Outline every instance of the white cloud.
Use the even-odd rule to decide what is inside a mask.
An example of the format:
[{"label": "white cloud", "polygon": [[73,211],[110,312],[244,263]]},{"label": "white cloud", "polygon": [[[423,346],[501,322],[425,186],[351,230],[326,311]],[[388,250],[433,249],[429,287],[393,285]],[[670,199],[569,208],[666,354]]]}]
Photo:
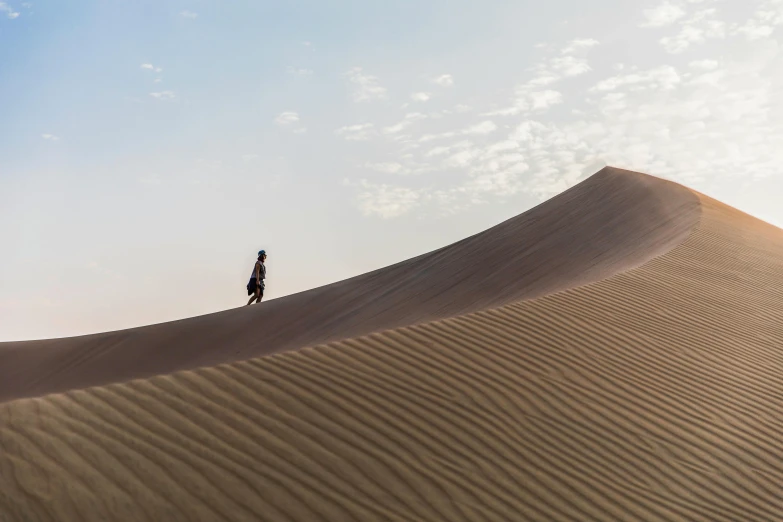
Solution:
[{"label": "white cloud", "polygon": [[400,132],[410,125],[410,122],[404,120],[394,125],[383,128],[383,132],[386,134],[396,134]]},{"label": "white cloud", "polygon": [[359,192],[357,197],[360,210],[366,216],[378,216],[387,219],[400,216],[408,212],[418,204],[421,197],[420,191],[405,187],[397,187],[384,184],[374,184],[361,179],[358,184]]},{"label": "white cloud", "polygon": [[583,55],[600,43],[596,39],[589,38],[572,40],[561,49],[559,56],[544,60],[531,68],[536,73],[532,79],[516,87],[515,94],[511,106],[485,113],[489,116],[512,116],[533,111],[542,111],[563,102],[562,94],[558,91],[546,87],[559,81],[581,75],[592,70],[585,57],[575,55],[580,53]]},{"label": "white cloud", "polygon": [[561,50],[561,54],[572,54],[582,50],[589,49],[595,46],[599,45],[599,41],[595,39],[591,38],[586,38],[582,39],[577,39],[573,40],[568,44]]},{"label": "white cloud", "polygon": [[419,121],[427,118],[427,116],[421,113],[409,113],[405,115],[403,120],[394,125],[386,127],[382,130],[386,134],[397,134],[417,121]]},{"label": "white cloud", "polygon": [[351,141],[367,141],[375,134],[374,125],[371,123],[366,123],[364,124],[359,124],[341,127],[334,132],[338,135],[342,137],[346,140]]},{"label": "white cloud", "polygon": [[563,99],[560,92],[552,90],[547,90],[543,91],[538,91],[529,93],[528,98],[530,102],[532,110],[544,110],[552,106],[562,103]]},{"label": "white cloud", "polygon": [[[666,32],[642,31],[639,36],[649,35],[649,40],[638,43],[639,49],[647,49],[658,40],[657,56],[647,54],[637,60],[635,42],[623,65],[605,59],[588,64],[584,56],[599,44],[592,39],[572,40],[561,47],[549,46],[527,80],[514,89],[509,106],[487,113],[487,106],[474,98],[479,117],[460,116],[458,130],[454,130],[453,109],[433,111],[425,126],[412,126],[404,122],[391,135],[398,154],[381,148],[382,156],[369,149],[359,165],[386,174],[436,172],[428,188],[421,188],[422,178],[398,177],[398,186],[362,185],[364,213],[382,215],[368,209],[371,202],[394,200],[389,194],[398,194],[404,203],[383,215],[393,217],[418,209],[452,211],[522,193],[544,199],[566,189],[608,164],[649,172],[698,187],[705,180],[783,176],[783,148],[783,100],[777,95],[783,88],[783,53],[775,37],[754,39],[747,21],[729,25],[718,17],[713,0],[669,2],[682,8],[683,15],[656,13],[647,21]],[[778,28],[783,26],[783,0],[772,3],[756,0],[758,8],[751,16],[752,23]],[[667,53],[693,49],[699,43],[698,55],[677,61],[677,65],[640,66],[644,63],[667,63]],[[592,81],[569,80],[588,71],[597,78]],[[552,119],[545,111],[558,104],[561,108]],[[730,39],[725,46],[714,41],[720,38]],[[489,114],[504,115],[503,119],[485,117]]]},{"label": "white cloud", "polygon": [[286,69],[287,73],[297,76],[305,77],[313,75],[313,70],[305,68],[297,68],[289,65]]},{"label": "white cloud", "polygon": [[682,22],[680,30],[676,35],[662,38],[660,42],[669,53],[678,54],[684,51],[694,44],[700,44],[705,42],[709,39],[724,38],[727,33],[727,27],[725,22],[715,19],[716,9],[705,9],[694,13],[693,16]]},{"label": "white cloud", "polygon": [[179,13],[181,17],[190,19],[194,19],[198,17],[198,14],[194,12],[188,10],[184,10]]},{"label": "white cloud", "polygon": [[19,17],[20,13],[16,11],[9,5],[5,1],[0,1],[0,13],[5,13],[6,17],[10,19],[15,19]]},{"label": "white cloud", "polygon": [[299,122],[300,120],[298,113],[290,111],[286,111],[278,115],[274,120],[276,124],[283,126],[287,126],[295,124]]},{"label": "white cloud", "polygon": [[745,35],[750,40],[756,40],[770,37],[775,32],[775,27],[767,24],[759,23],[756,21],[750,21],[737,29],[737,32]]},{"label": "white cloud", "polygon": [[654,8],[644,10],[643,13],[647,21],[641,26],[646,27],[661,27],[670,25],[686,16],[686,11],[680,5],[666,1]]},{"label": "white cloud", "polygon": [[671,90],[681,82],[681,77],[675,68],[667,65],[644,71],[635,72],[613,76],[599,82],[590,90],[608,92],[623,87],[631,86],[632,90],[643,90],[647,89],[662,90]]},{"label": "white cloud", "polygon": [[443,87],[450,87],[454,85],[454,81],[451,74],[443,74],[438,76],[433,79],[433,83],[434,83]]},{"label": "white cloud", "polygon": [[477,124],[467,128],[463,132],[464,134],[475,135],[483,135],[488,134],[493,132],[497,129],[497,125],[493,122],[489,120],[486,120]]},{"label": "white cloud", "polygon": [[259,155],[257,154],[246,154],[241,157],[244,162],[250,162],[259,159]]},{"label": "white cloud", "polygon": [[[447,122],[454,109],[433,111],[425,127],[412,127],[405,120],[387,129],[398,148],[397,157],[383,149],[383,156],[363,158],[361,165],[384,174],[439,172],[428,188],[420,188],[421,178],[407,186],[362,185],[364,212],[369,214],[368,203],[394,199],[389,194],[398,194],[405,203],[384,214],[391,218],[430,204],[440,211],[452,211],[526,192],[542,200],[566,189],[608,164],[649,172],[693,185],[698,180],[736,177],[740,171],[756,178],[783,175],[783,153],[775,144],[783,142],[783,102],[777,94],[783,87],[783,52],[767,30],[752,32],[751,27],[783,27],[783,2],[762,0],[750,20],[729,26],[717,16],[713,0],[682,0],[663,5],[680,6],[680,10],[650,12],[647,22],[669,33],[643,32],[652,38],[642,46],[659,41],[658,57],[644,56],[646,62],[659,63],[669,53],[681,52],[702,43],[698,56],[674,64],[643,68],[631,53],[624,65],[603,60],[588,64],[585,57],[599,43],[591,39],[572,40],[559,49],[553,45],[542,51],[546,56],[532,68],[531,78],[514,89],[510,106],[486,113],[508,116],[502,119],[476,118],[455,130]],[[599,77],[590,83],[568,80],[589,71]],[[550,119],[545,111],[558,104],[563,107]],[[719,46],[712,40],[729,37],[728,46]],[[487,108],[476,101],[479,115]]]},{"label": "white cloud", "polygon": [[766,0],[761,2],[751,18],[743,24],[736,24],[732,28],[732,34],[739,34],[744,35],[749,41],[759,40],[771,37],[779,26],[783,25],[783,1],[779,0]]},{"label": "white cloud", "polygon": [[171,100],[176,98],[175,92],[168,90],[164,91],[158,92],[152,92],[148,94],[156,99],[163,100]]},{"label": "white cloud", "polygon": [[481,155],[481,151],[476,148],[470,148],[456,153],[447,158],[445,162],[445,166],[451,167],[464,168],[468,166]]},{"label": "white cloud", "polygon": [[424,102],[428,101],[431,97],[431,94],[427,92],[419,92],[411,94],[411,99],[414,101],[420,102]]},{"label": "white cloud", "polygon": [[[567,55],[567,56],[558,57],[551,60],[550,67],[565,77],[577,76],[585,73],[591,70],[591,68],[588,64],[586,59],[574,57],[574,56]],[[557,77],[549,75],[548,78],[557,79]],[[550,83],[548,80],[546,83]]]},{"label": "white cloud", "polygon": [[507,108],[487,113],[486,115],[511,116],[534,111],[543,111],[555,105],[562,103],[563,98],[561,93],[552,89],[544,90],[530,90],[530,87],[524,85],[516,89],[516,96],[512,106]]},{"label": "white cloud", "polygon": [[60,138],[57,136],[49,133],[45,133],[40,136],[43,138],[43,139],[53,141],[58,141]]},{"label": "white cloud", "polygon": [[429,150],[425,155],[427,157],[432,157],[441,156],[447,154],[453,150],[458,150],[462,148],[467,148],[472,146],[472,143],[468,141],[464,141],[450,146],[439,146]]},{"label": "white cloud", "polygon": [[162,79],[161,78],[157,78],[153,80],[153,83],[161,83],[162,81]]},{"label": "white cloud", "polygon": [[162,67],[157,67],[150,63],[144,63],[139,67],[142,69],[154,71],[154,72],[159,73],[163,71]]},{"label": "white cloud", "polygon": [[353,88],[353,97],[354,101],[359,102],[378,100],[383,100],[387,99],[387,90],[378,83],[378,78],[374,76],[363,73],[362,67],[355,67],[346,74],[349,82]]}]

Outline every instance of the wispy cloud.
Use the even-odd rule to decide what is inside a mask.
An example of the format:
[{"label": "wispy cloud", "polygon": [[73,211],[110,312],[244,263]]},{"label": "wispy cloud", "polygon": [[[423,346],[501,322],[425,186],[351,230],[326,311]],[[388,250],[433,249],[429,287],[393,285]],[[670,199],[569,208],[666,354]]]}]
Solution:
[{"label": "wispy cloud", "polygon": [[295,124],[299,122],[300,118],[297,112],[290,111],[286,111],[278,115],[275,119],[275,123],[282,126],[287,126]]},{"label": "wispy cloud", "polygon": [[613,91],[621,87],[632,86],[635,91],[655,89],[656,90],[670,90],[677,86],[682,81],[680,75],[676,69],[672,66],[667,65],[641,71],[637,71],[610,77],[603,80],[591,88],[595,91]]},{"label": "wispy cloud", "polygon": [[355,102],[362,102],[387,99],[387,90],[379,84],[378,77],[364,73],[362,67],[355,67],[349,71],[346,75],[353,91],[352,95]]},{"label": "wispy cloud", "polygon": [[414,101],[419,102],[425,102],[431,99],[431,93],[425,92],[418,92],[411,94],[410,98]]},{"label": "wispy cloud", "polygon": [[678,54],[683,52],[694,44],[700,44],[705,42],[709,39],[717,39],[724,38],[727,34],[727,23],[716,18],[717,9],[711,8],[697,11],[680,23],[680,29],[678,33],[674,35],[661,38],[660,42],[666,51],[673,54]]},{"label": "wispy cloud", "polygon": [[152,97],[161,100],[172,100],[176,98],[176,95],[174,91],[166,90],[164,91],[148,93]]},{"label": "wispy cloud", "polygon": [[732,28],[732,33],[744,35],[749,41],[760,40],[772,36],[777,28],[783,25],[783,2],[780,0],[763,0],[757,7],[751,18],[742,24],[735,24]]},{"label": "wispy cloud", "polygon": [[0,13],[5,13],[6,17],[10,19],[15,19],[19,17],[20,13],[14,9],[4,1],[0,1]]},{"label": "wispy cloud", "polygon": [[486,120],[474,125],[467,128],[463,131],[464,134],[473,135],[482,135],[489,134],[493,132],[497,129],[497,125],[493,122],[489,120]]},{"label": "wispy cloud", "polygon": [[188,10],[184,10],[179,13],[181,17],[189,19],[194,19],[198,17],[198,14],[194,12]]},{"label": "wispy cloud", "polygon": [[341,127],[335,131],[337,135],[349,141],[368,141],[375,133],[374,124],[370,123],[366,123],[362,124],[358,124]]},{"label": "wispy cloud", "polygon": [[[554,58],[550,61],[549,65],[551,69],[563,77],[569,77],[581,75],[591,70],[591,68],[588,64],[586,59],[569,55]],[[558,76],[551,75],[556,78]]]},{"label": "wispy cloud", "polygon": [[665,1],[657,6],[643,11],[644,16],[646,20],[642,25],[644,27],[661,27],[670,25],[686,16],[686,11],[680,5]]},{"label": "wispy cloud", "polygon": [[357,198],[360,210],[366,216],[376,216],[386,219],[393,218],[405,214],[417,205],[421,197],[421,191],[406,187],[394,186],[383,184],[375,184],[363,179],[356,184],[345,181],[345,185],[356,186],[358,190]]},{"label": "wispy cloud", "polygon": [[427,118],[427,116],[421,113],[415,112],[417,113],[409,113],[405,115],[404,119],[396,124],[386,127],[382,130],[386,134],[396,134],[400,132],[411,125],[416,122]]},{"label": "wispy cloud", "polygon": [[45,133],[40,136],[43,138],[43,139],[53,141],[58,141],[60,138],[57,136],[53,134],[47,133]]},{"label": "wispy cloud", "polygon": [[140,67],[141,69],[148,70],[158,73],[162,72],[164,70],[160,67],[157,67],[150,63],[142,63]]},{"label": "wispy cloud", "polygon": [[565,45],[556,56],[547,58],[536,64],[531,68],[534,73],[533,77],[526,82],[517,86],[514,91],[515,95],[510,106],[488,112],[487,116],[511,116],[533,112],[539,112],[544,111],[556,105],[563,103],[563,96],[561,92],[549,87],[558,82],[584,74],[592,70],[585,56],[591,48],[600,44],[597,40],[591,38],[573,39]]},{"label": "wispy cloud", "polygon": [[596,46],[600,43],[598,40],[591,38],[583,38],[579,39],[575,39],[569,42],[565,47],[561,49],[561,54],[574,54],[591,48]]},{"label": "wispy cloud", "polygon": [[313,70],[305,68],[297,68],[289,65],[286,69],[286,73],[293,75],[303,77],[311,76],[313,74]]},{"label": "wispy cloud", "polygon": [[290,131],[296,134],[306,133],[307,128],[301,125],[301,119],[298,113],[293,111],[286,111],[279,114],[274,121],[277,125]]},{"label": "wispy cloud", "polygon": [[454,80],[451,74],[443,74],[438,76],[433,79],[433,83],[434,83],[443,87],[450,87],[454,85]]}]

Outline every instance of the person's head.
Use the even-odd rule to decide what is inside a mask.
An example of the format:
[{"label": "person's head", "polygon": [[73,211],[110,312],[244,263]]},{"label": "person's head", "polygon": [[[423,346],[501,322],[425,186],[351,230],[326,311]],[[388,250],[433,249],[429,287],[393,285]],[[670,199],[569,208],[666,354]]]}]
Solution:
[{"label": "person's head", "polygon": [[259,261],[263,261],[265,260],[267,256],[265,250],[260,250],[258,253],[258,259]]}]

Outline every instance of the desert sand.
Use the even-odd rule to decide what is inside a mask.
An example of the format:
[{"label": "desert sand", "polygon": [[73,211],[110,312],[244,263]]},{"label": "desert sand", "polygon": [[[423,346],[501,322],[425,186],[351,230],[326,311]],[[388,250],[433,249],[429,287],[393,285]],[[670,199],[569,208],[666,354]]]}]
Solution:
[{"label": "desert sand", "polygon": [[0,521],[219,520],[353,521],[626,520],[783,521],[783,231],[682,186],[643,174],[607,168],[548,202],[480,234],[423,256],[339,283],[262,304],[176,322],[74,338],[0,344],[0,517]]}]

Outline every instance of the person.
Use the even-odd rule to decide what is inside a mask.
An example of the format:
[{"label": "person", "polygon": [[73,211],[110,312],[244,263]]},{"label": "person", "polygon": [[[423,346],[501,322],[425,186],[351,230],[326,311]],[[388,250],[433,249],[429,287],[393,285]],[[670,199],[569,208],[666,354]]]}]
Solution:
[{"label": "person", "polygon": [[267,256],[265,250],[260,250],[258,253],[258,257],[252,272],[251,277],[247,286],[248,295],[251,296],[247,304],[248,305],[252,304],[255,299],[256,304],[261,301],[264,293],[266,272],[265,261]]}]

